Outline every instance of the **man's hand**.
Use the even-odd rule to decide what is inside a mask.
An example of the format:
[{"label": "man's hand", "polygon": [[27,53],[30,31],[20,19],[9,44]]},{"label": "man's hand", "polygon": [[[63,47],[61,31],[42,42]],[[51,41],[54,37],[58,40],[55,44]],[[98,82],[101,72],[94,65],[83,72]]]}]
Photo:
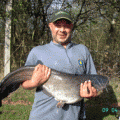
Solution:
[{"label": "man's hand", "polygon": [[[97,96],[97,90],[94,87],[91,86],[91,81],[90,80],[89,81],[85,81],[84,84],[82,82],[80,86],[80,95],[81,97],[85,97],[86,98],[96,97]],[[87,90],[87,89],[89,89]],[[88,90],[89,90],[89,91]]]},{"label": "man's hand", "polygon": [[22,87],[25,89],[29,89],[30,90],[40,85],[46,81],[50,76],[51,72],[51,68],[50,70],[47,66],[38,64],[35,68],[33,72],[33,74],[31,80],[27,80],[22,83]]},{"label": "man's hand", "polygon": [[32,79],[31,77],[31,82],[36,86],[38,86],[45,82],[49,77],[51,72],[50,68],[48,68],[48,67],[44,65],[38,64],[35,68],[33,72]]}]

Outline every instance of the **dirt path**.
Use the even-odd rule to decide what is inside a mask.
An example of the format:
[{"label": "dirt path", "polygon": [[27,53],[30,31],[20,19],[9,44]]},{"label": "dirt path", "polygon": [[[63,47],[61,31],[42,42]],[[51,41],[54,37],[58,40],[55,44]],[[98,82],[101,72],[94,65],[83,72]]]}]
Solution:
[{"label": "dirt path", "polygon": [[17,105],[17,104],[24,105],[32,105],[32,103],[28,101],[19,100],[16,102],[15,102],[8,100],[2,100],[2,104],[6,104]]},{"label": "dirt path", "polygon": [[[17,104],[24,105],[31,105],[34,104],[28,101],[19,100],[16,102],[15,102],[8,100],[2,100],[2,104],[6,104],[17,105]],[[109,105],[112,107],[120,107],[120,102],[116,103],[114,103],[111,105],[111,103],[101,104],[95,104],[95,106],[98,106]],[[93,107],[93,105],[85,104],[86,107]]]}]

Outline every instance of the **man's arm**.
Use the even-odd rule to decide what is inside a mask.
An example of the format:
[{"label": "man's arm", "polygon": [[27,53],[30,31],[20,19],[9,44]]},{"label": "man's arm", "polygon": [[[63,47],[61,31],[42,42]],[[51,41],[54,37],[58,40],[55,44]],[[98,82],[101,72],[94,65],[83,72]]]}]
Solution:
[{"label": "man's arm", "polygon": [[[96,97],[98,93],[97,94],[97,90],[93,87],[92,88],[91,81],[86,82],[88,81],[85,82],[80,85],[80,96],[83,97],[87,98]],[[97,74],[93,60],[91,55],[87,47],[85,47],[86,55],[86,74]]]}]

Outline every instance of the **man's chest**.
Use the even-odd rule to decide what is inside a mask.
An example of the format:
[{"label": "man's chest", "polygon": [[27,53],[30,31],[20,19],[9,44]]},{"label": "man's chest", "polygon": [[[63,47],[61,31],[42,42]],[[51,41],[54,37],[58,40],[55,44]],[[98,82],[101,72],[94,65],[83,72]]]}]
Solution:
[{"label": "man's chest", "polygon": [[37,61],[41,60],[43,63],[45,65],[53,69],[63,72],[78,74],[83,74],[85,71],[85,67],[86,61],[84,55],[85,54],[81,54],[83,53],[76,51],[78,52],[74,51],[69,51],[63,50],[59,51],[55,50],[57,51],[50,51],[42,52],[42,53],[40,52],[38,56],[37,54]]}]

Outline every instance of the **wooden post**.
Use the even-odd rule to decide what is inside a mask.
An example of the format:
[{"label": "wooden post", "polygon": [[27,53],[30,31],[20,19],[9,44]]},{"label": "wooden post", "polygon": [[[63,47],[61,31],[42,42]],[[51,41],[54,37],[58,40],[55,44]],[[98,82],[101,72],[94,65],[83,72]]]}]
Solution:
[{"label": "wooden post", "polygon": [[8,0],[7,4],[6,5],[6,16],[5,31],[5,43],[4,50],[5,48],[4,53],[5,53],[4,56],[4,76],[6,76],[10,71],[10,46],[11,32],[11,17],[12,11],[11,13],[12,7],[12,0]]}]

